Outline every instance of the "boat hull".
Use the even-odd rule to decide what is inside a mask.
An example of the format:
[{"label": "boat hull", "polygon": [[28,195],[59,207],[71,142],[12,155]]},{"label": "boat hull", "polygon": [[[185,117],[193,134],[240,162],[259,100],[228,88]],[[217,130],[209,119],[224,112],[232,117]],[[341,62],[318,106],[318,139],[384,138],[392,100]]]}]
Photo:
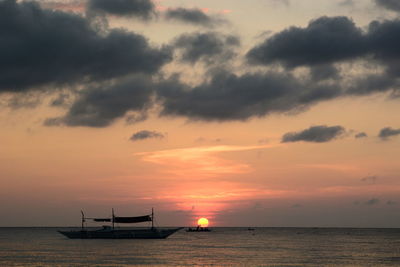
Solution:
[{"label": "boat hull", "polygon": [[115,230],[109,230],[105,231],[101,230],[91,230],[69,231],[57,231],[61,234],[71,239],[164,239],[176,232],[182,228],[164,229],[160,229],[154,228],[152,229],[138,229],[130,230],[132,229],[120,230],[121,229]]}]

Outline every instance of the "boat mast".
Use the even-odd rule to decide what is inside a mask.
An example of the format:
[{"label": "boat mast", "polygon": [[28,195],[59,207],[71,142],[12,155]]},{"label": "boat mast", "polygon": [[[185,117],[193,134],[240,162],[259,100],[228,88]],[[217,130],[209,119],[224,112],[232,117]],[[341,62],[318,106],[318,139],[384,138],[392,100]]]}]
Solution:
[{"label": "boat mast", "polygon": [[115,218],[114,214],[114,210],[112,207],[112,228],[114,231],[114,226]]},{"label": "boat mast", "polygon": [[151,224],[152,224],[151,229],[155,228],[154,227],[154,210],[152,206],[152,210],[151,219],[152,217]]},{"label": "boat mast", "polygon": [[84,225],[85,219],[83,211],[81,210],[82,219],[81,220],[81,229],[84,230]]}]

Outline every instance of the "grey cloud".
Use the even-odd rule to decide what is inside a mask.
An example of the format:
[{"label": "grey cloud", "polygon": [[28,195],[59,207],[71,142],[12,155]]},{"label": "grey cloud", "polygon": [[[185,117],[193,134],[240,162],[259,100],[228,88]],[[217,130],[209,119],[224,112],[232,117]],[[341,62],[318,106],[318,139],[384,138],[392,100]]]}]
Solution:
[{"label": "grey cloud", "polygon": [[203,26],[210,27],[225,23],[226,21],[220,18],[214,16],[210,16],[206,14],[201,10],[196,8],[192,9],[181,8],[178,8],[174,9],[168,9],[165,14],[165,18],[169,20],[174,20],[192,24],[197,25]]},{"label": "grey cloud", "polygon": [[137,132],[132,135],[130,139],[130,140],[134,142],[137,141],[148,139],[152,139],[156,138],[161,139],[165,138],[165,135],[162,133],[154,131],[143,130],[138,132]]},{"label": "grey cloud", "polygon": [[369,136],[364,132],[359,132],[361,133],[357,133],[355,136],[356,139],[365,138]]},{"label": "grey cloud", "polygon": [[[384,73],[367,76],[357,80],[347,88],[347,94],[361,95],[392,90],[399,90],[400,66],[400,40],[399,36],[400,28],[400,19],[371,22],[365,32],[355,25],[353,21],[346,17],[322,17],[310,22],[306,28],[292,27],[273,35],[260,44],[249,51],[246,56],[249,63],[263,65],[280,64],[289,69],[304,66],[311,68],[311,75],[317,80],[322,80],[337,75],[334,69],[329,70],[326,66],[331,66],[335,63],[346,62],[359,59],[368,59],[371,64],[382,67]],[[325,74],[320,72],[322,67],[326,68]]]},{"label": "grey cloud", "polygon": [[273,63],[280,63],[289,68],[308,65],[328,64],[353,58],[365,54],[366,49],[362,31],[361,29],[356,27],[353,21],[345,17],[322,17],[310,22],[306,28],[292,27],[276,34],[267,39],[261,44],[250,50],[247,55],[248,60],[252,63],[266,65]]},{"label": "grey cloud", "polygon": [[205,33],[200,33],[184,34],[178,37],[174,42],[174,47],[175,47],[182,51],[181,57],[182,61],[191,63],[195,63],[201,60],[209,64],[219,62],[224,62],[229,59],[233,57],[235,54],[233,50],[236,47],[240,45],[240,41],[238,37],[231,35],[225,35],[214,32],[207,32]]},{"label": "grey cloud", "polygon": [[400,12],[400,2],[397,0],[375,0],[376,4],[387,9]]},{"label": "grey cloud", "polygon": [[70,95],[65,93],[60,93],[57,97],[52,100],[50,105],[52,106],[59,107],[67,106],[69,104],[70,100]]},{"label": "grey cloud", "polygon": [[190,87],[175,80],[167,82],[159,86],[157,91],[159,100],[162,104],[162,110],[161,115],[177,116],[184,116],[194,120],[218,121],[246,120],[252,117],[261,117],[274,112],[285,112],[303,109],[316,102],[331,99],[338,96],[340,89],[329,86],[323,86],[310,82],[297,79],[292,75],[288,73],[271,72],[263,73],[250,73],[240,76],[227,72],[218,72],[213,74],[211,79],[195,87]]},{"label": "grey cloud", "polygon": [[305,130],[298,132],[294,132],[286,133],[282,138],[282,143],[291,142],[296,142],[301,141],[321,143],[324,142],[328,142],[338,137],[344,133],[345,129],[341,126],[332,126],[330,127],[322,125],[323,126],[313,126]]},{"label": "grey cloud", "polygon": [[387,140],[391,137],[395,136],[400,135],[400,129],[394,129],[390,127],[386,127],[382,129],[381,130],[379,134],[379,138],[381,138],[383,140]]},{"label": "grey cloud", "polygon": [[119,29],[114,29],[104,33],[99,33],[91,27],[91,22],[87,19],[75,14],[43,9],[35,2],[24,2],[18,3],[14,0],[0,1],[0,30],[2,38],[0,45],[0,91],[17,92],[48,85],[55,87],[59,85],[69,85],[79,82],[101,81],[133,73],[153,73],[159,70],[161,66],[172,59],[171,52],[168,48],[159,49],[150,47],[147,40],[143,36]]},{"label": "grey cloud", "polygon": [[50,118],[45,121],[45,126],[53,126],[60,125],[75,126],[106,127],[113,123],[115,120],[124,116],[130,111],[137,112],[143,114],[152,103],[152,98],[154,91],[154,86],[152,81],[148,77],[140,76],[117,82],[107,86],[90,88],[81,92],[78,98],[73,104],[65,116],[57,118]]},{"label": "grey cloud", "polygon": [[113,1],[107,0],[89,0],[87,5],[87,9],[91,12],[98,12],[113,15],[120,16],[133,17],[131,16],[139,17],[143,19],[149,19],[156,14],[155,10],[155,6],[151,0],[111,0]]},{"label": "grey cloud", "polygon": [[256,64],[267,65],[274,63],[279,63],[290,68],[301,66],[309,66],[329,64],[365,57],[369,55],[391,69],[389,73],[398,72],[400,68],[399,63],[400,53],[398,49],[400,42],[398,35],[400,28],[400,20],[372,21],[365,32],[355,25],[353,21],[346,17],[322,17],[310,22],[306,28],[292,27],[276,34],[268,38],[261,44],[253,48],[246,54],[249,61]]},{"label": "grey cloud", "polygon": [[340,77],[338,69],[334,66],[329,64],[327,65],[323,65],[313,66],[311,69],[311,78],[315,81],[321,81],[331,79],[339,79]]}]

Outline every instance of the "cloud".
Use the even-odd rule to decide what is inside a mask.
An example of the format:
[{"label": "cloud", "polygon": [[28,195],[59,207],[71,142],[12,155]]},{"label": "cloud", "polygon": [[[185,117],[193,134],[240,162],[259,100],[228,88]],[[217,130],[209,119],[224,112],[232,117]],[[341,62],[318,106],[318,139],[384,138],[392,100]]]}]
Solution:
[{"label": "cloud", "polygon": [[337,97],[340,93],[340,89],[327,85],[322,86],[309,81],[297,79],[289,73],[272,72],[260,73],[248,73],[240,76],[226,71],[222,71],[213,73],[211,79],[194,87],[190,87],[177,81],[170,81],[162,85],[158,86],[157,92],[159,100],[162,104],[161,116],[184,116],[193,120],[218,121],[246,120],[252,117],[261,117],[274,112],[285,112],[303,109],[316,102],[331,99]]},{"label": "cloud", "polygon": [[134,141],[139,141],[147,139],[155,139],[153,138],[161,139],[165,138],[165,135],[162,133],[154,131],[153,131],[144,130],[137,132],[132,135],[130,139],[131,141],[136,142]]},{"label": "cloud", "polygon": [[397,0],[375,0],[375,1],[377,5],[385,8],[390,10],[399,12],[400,10],[400,2]]},{"label": "cloud", "polygon": [[145,161],[166,166],[168,171],[180,176],[196,178],[206,176],[216,176],[226,174],[234,174],[247,173],[252,170],[250,166],[246,164],[224,159],[217,154],[225,152],[237,152],[264,149],[274,147],[274,145],[252,146],[222,146],[206,146],[177,149],[138,153],[134,154],[140,157]]},{"label": "cloud", "polygon": [[186,23],[188,23],[201,26],[210,27],[216,26],[221,24],[226,23],[226,21],[218,17],[212,16],[210,16],[206,14],[201,10],[196,8],[191,9],[181,8],[178,8],[174,9],[168,9],[165,13],[165,18],[168,20],[174,20]]},{"label": "cloud", "polygon": [[76,14],[44,9],[34,2],[17,2],[13,0],[0,1],[0,30],[3,40],[0,44],[0,67],[1,71],[0,82],[0,91],[16,92],[44,86],[68,85],[94,81],[98,82],[133,73],[155,73],[166,63],[172,59],[171,51],[166,48],[159,49],[151,47],[146,38],[140,35],[120,29],[112,29],[101,33],[92,28],[89,20]]},{"label": "cloud", "polygon": [[394,129],[390,127],[386,127],[386,128],[381,129],[379,134],[379,138],[381,138],[383,140],[387,140],[391,137],[395,136],[400,135],[400,129]]},{"label": "cloud", "polygon": [[232,49],[240,45],[240,41],[238,37],[231,35],[225,35],[214,32],[207,32],[205,33],[200,33],[184,34],[180,36],[175,40],[173,45],[181,51],[181,60],[185,62],[191,63],[195,63],[201,60],[209,64],[219,62],[224,62],[232,58],[235,54]]},{"label": "cloud", "polygon": [[321,64],[328,64],[353,58],[365,54],[365,47],[362,30],[356,27],[353,21],[346,17],[322,17],[310,22],[307,28],[291,27],[268,38],[261,44],[253,48],[247,53],[247,57],[250,62],[255,64],[268,65],[272,63],[280,63],[285,66],[291,68],[301,66],[309,66]]},{"label": "cloud", "polygon": [[[310,67],[311,76],[317,81],[333,78],[338,79],[338,71],[333,68],[333,64],[346,62],[347,63],[357,60],[368,60],[370,65],[382,69],[381,73],[364,75],[359,78],[353,76],[353,81],[347,84],[345,95],[364,95],[378,92],[393,91],[392,97],[398,96],[400,71],[400,53],[398,49],[400,42],[399,34],[400,28],[400,19],[377,21],[372,21],[365,31],[356,26],[352,20],[346,17],[321,17],[310,22],[307,27],[292,27],[268,37],[260,44],[249,50],[246,57],[250,64],[268,66],[274,64],[278,64],[288,69],[299,67]],[[345,80],[339,79],[337,85],[344,84]],[[325,72],[319,72],[325,68]]]},{"label": "cloud", "polygon": [[359,132],[361,133],[357,133],[355,136],[356,139],[365,138],[369,136],[364,132]]},{"label": "cloud", "polygon": [[311,67],[310,71],[311,77],[314,81],[322,81],[330,79],[339,79],[340,77],[338,69],[332,65],[328,64],[329,65],[319,65]]},{"label": "cloud", "polygon": [[107,0],[89,0],[87,5],[87,9],[91,12],[98,12],[117,16],[134,17],[132,16],[138,17],[144,19],[149,19],[155,15],[155,6],[151,0],[111,0],[113,1]]},{"label": "cloud", "polygon": [[300,141],[321,143],[324,142],[328,142],[338,137],[344,133],[345,129],[341,126],[334,126],[330,127],[322,125],[323,126],[313,126],[305,130],[298,132],[294,132],[286,133],[282,138],[282,143],[291,142],[296,142]]},{"label": "cloud", "polygon": [[126,115],[129,110],[140,114],[135,118],[140,118],[146,111],[152,103],[152,97],[154,90],[154,86],[153,82],[149,77],[140,75],[113,83],[87,89],[80,92],[78,97],[65,116],[57,118],[50,118],[45,121],[45,126],[54,126],[59,125],[76,126],[105,127],[110,125],[117,119]]},{"label": "cloud", "polygon": [[397,48],[400,42],[398,34],[400,27],[400,20],[371,21],[366,31],[356,26],[352,20],[346,17],[321,17],[310,22],[307,27],[303,28],[297,27],[291,27],[285,30],[275,34],[268,38],[262,43],[251,49],[247,54],[247,58],[250,63],[264,65],[268,65],[278,63],[288,68],[293,68],[303,66],[327,65],[340,62],[344,62],[358,59],[367,58],[374,59],[376,64],[382,64],[386,69],[388,75],[398,77],[400,74],[400,53]]}]

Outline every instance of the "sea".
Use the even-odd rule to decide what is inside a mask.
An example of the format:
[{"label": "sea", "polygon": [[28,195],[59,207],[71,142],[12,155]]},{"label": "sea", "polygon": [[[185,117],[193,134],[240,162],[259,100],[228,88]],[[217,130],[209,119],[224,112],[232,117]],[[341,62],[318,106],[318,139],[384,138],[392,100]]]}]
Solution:
[{"label": "sea", "polygon": [[58,228],[0,228],[0,266],[8,267],[15,266],[99,266],[103,267],[108,266],[400,266],[400,229],[367,229],[333,228],[213,228],[211,232],[187,232],[183,229],[166,239],[158,240],[69,240],[57,232]]}]

